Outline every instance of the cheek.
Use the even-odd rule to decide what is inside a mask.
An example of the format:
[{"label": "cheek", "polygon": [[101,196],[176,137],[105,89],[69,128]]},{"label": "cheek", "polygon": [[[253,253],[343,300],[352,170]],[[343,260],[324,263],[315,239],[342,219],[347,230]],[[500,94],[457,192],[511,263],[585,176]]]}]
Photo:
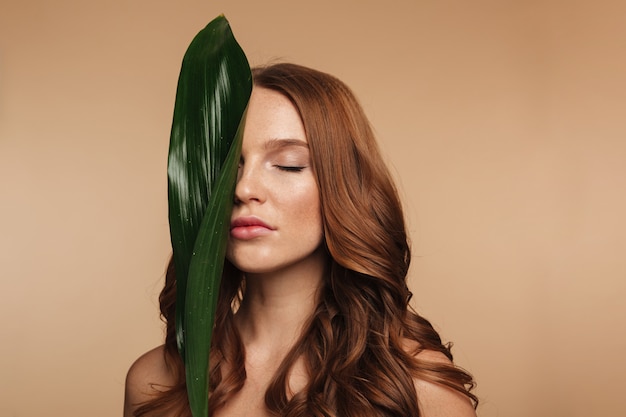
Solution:
[{"label": "cheek", "polygon": [[315,217],[320,217],[320,202],[318,189],[314,181],[311,179],[305,183],[295,184],[285,188],[281,196],[281,206],[287,208],[292,212],[297,212],[310,218]]},{"label": "cheek", "polygon": [[291,197],[289,207],[291,220],[303,234],[310,236],[313,232],[321,239],[322,231],[322,222],[320,202],[317,187],[313,187],[306,190],[300,190],[300,192],[294,192]]}]

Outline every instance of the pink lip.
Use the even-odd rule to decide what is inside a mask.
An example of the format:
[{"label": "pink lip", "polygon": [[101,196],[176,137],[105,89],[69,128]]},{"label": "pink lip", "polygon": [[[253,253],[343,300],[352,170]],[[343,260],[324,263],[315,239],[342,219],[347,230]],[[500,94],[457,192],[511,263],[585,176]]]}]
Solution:
[{"label": "pink lip", "polygon": [[266,235],[272,232],[274,229],[256,217],[251,216],[247,217],[240,217],[235,219],[231,223],[230,233],[233,238],[241,240],[249,240]]}]

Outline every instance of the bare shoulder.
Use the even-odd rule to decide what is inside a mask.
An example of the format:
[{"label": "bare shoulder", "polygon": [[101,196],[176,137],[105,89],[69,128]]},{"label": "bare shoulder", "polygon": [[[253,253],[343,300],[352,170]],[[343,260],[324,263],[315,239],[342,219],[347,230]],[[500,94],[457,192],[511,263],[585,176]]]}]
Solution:
[{"label": "bare shoulder", "polygon": [[134,411],[140,404],[152,399],[154,394],[158,392],[158,387],[170,386],[175,383],[174,378],[165,361],[164,346],[160,346],[147,352],[138,358],[131,366],[126,377],[124,408],[124,417],[132,417]]},{"label": "bare shoulder", "polygon": [[[472,403],[466,396],[449,387],[429,381],[418,379],[414,381],[421,413],[422,417],[477,417]],[[426,350],[420,352],[416,357],[425,361],[444,364],[453,364],[445,355],[440,352]]]}]

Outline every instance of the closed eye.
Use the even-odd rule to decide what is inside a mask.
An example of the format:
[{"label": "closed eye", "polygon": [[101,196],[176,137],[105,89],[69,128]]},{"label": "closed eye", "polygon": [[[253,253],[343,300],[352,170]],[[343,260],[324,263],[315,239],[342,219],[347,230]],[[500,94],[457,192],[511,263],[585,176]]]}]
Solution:
[{"label": "closed eye", "polygon": [[306,167],[300,166],[291,166],[275,165],[275,167],[282,171],[289,172],[300,172]]}]

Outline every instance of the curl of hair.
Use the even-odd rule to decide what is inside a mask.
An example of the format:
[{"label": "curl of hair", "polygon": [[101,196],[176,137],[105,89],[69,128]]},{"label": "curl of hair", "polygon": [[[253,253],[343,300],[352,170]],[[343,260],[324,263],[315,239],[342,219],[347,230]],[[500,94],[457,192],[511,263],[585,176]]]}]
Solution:
[{"label": "curl of hair", "polygon": [[[470,392],[475,383],[469,374],[456,366],[422,360],[416,355],[423,350],[441,352],[451,360],[450,345],[444,345],[431,324],[412,310],[409,304],[411,294],[405,282],[411,258],[402,209],[395,186],[379,152],[371,127],[361,107],[348,87],[333,76],[298,65],[281,63],[253,70],[255,86],[274,90],[289,98],[300,114],[308,140],[313,169],[319,187],[324,233],[324,242],[330,262],[317,307],[298,341],[282,362],[266,392],[266,405],[273,414],[287,417],[320,416],[328,417],[399,416],[420,416],[414,380],[419,379],[444,385],[464,394],[477,405],[477,398]],[[245,294],[245,280],[240,272],[226,261],[217,310],[210,360],[210,415],[222,406],[245,382],[245,352],[233,320],[235,306]],[[162,314],[167,323],[165,359],[180,383],[163,391],[152,401],[137,410],[136,416],[145,416],[156,410],[172,410],[172,415],[189,416],[184,380],[184,367],[176,349],[174,326],[175,275],[171,263],[160,300]],[[303,359],[309,375],[307,387],[289,397],[288,382],[290,371],[298,359]]]}]

